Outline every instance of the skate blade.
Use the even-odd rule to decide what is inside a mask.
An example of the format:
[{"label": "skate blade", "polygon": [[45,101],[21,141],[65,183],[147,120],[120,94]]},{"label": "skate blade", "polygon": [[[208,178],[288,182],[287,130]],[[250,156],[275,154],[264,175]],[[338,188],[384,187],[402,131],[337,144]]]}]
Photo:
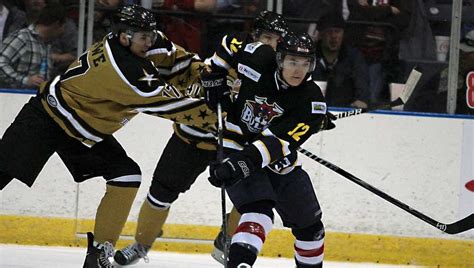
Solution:
[{"label": "skate blade", "polygon": [[224,255],[223,251],[220,250],[216,248],[214,248],[213,252],[211,254],[212,257],[218,262],[224,265]]}]

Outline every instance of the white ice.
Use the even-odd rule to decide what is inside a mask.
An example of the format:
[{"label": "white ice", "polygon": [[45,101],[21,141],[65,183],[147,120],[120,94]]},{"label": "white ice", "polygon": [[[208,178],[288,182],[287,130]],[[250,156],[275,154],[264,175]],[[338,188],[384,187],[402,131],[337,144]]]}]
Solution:
[{"label": "white ice", "polygon": [[[4,244],[0,244],[0,268],[73,268],[82,267],[85,256],[86,248],[55,247],[29,246],[24,246]],[[148,255],[150,263],[146,263],[142,260],[137,264],[129,267],[138,268],[205,268],[222,267],[208,255],[200,254],[184,254],[152,251]],[[253,268],[293,268],[294,264],[292,259],[282,258],[271,258],[259,257]],[[324,268],[400,268],[408,266],[374,264],[370,263],[357,263],[325,262]]]}]

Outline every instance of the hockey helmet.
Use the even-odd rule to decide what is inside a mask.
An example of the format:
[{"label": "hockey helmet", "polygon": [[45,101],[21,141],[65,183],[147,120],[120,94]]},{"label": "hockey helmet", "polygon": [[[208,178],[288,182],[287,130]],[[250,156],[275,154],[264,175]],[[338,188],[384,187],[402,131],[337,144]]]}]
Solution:
[{"label": "hockey helmet", "polygon": [[126,5],[119,8],[113,16],[113,32],[116,34],[123,32],[131,35],[136,32],[143,31],[157,33],[157,23],[153,13],[146,9],[138,5]]},{"label": "hockey helmet", "polygon": [[276,51],[277,62],[280,69],[284,68],[283,67],[283,61],[286,55],[293,55],[310,58],[310,65],[309,72],[313,72],[316,64],[316,47],[310,36],[306,33],[301,33],[289,32],[283,36],[282,40],[278,43]]},{"label": "hockey helmet", "polygon": [[259,14],[255,19],[254,25],[255,33],[258,37],[262,31],[266,31],[270,32],[275,33],[281,36],[285,35],[288,29],[288,26],[284,18],[279,14],[266,10],[259,13]]}]

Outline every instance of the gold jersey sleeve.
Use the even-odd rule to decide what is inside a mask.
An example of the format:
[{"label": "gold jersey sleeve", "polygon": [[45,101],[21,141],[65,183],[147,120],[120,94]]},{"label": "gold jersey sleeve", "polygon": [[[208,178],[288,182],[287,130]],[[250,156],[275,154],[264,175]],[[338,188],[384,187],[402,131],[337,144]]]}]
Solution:
[{"label": "gold jersey sleeve", "polygon": [[185,97],[183,91],[169,83],[162,77],[152,61],[135,56],[127,48],[120,45],[116,37],[109,35],[99,42],[90,47],[64,74],[55,78],[42,86],[40,90],[42,97],[43,106],[56,122],[71,136],[90,146],[103,140],[107,135],[111,135],[125,125],[139,112],[143,112],[170,119],[178,123],[189,125],[195,125],[206,130],[213,131],[215,119],[211,114],[199,117],[200,114],[211,113],[201,99]]}]

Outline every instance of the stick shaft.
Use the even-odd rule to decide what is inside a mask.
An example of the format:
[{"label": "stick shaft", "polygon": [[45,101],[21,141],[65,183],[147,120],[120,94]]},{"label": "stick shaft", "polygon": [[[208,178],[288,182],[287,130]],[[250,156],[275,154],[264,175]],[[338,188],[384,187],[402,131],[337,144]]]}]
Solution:
[{"label": "stick shaft", "polygon": [[465,218],[454,223],[450,224],[445,224],[437,221],[414,209],[389,195],[355,176],[339,167],[300,147],[298,151],[321,164],[327,168],[339,174],[362,187],[377,195],[383,199],[395,205],[416,217],[424,221],[440,230],[449,234],[455,234],[463,232],[468,230],[474,228],[474,213]]},{"label": "stick shaft", "polygon": [[[227,233],[227,222],[226,203],[226,199],[225,188],[224,183],[221,187],[221,203],[222,223],[222,227],[225,239],[224,240],[224,268],[227,268],[228,252],[228,248],[229,248],[228,244]],[[218,103],[217,106],[218,128],[218,138],[217,159],[218,163],[222,163],[223,159],[223,129],[224,131],[223,123],[222,108],[221,103]]]}]

